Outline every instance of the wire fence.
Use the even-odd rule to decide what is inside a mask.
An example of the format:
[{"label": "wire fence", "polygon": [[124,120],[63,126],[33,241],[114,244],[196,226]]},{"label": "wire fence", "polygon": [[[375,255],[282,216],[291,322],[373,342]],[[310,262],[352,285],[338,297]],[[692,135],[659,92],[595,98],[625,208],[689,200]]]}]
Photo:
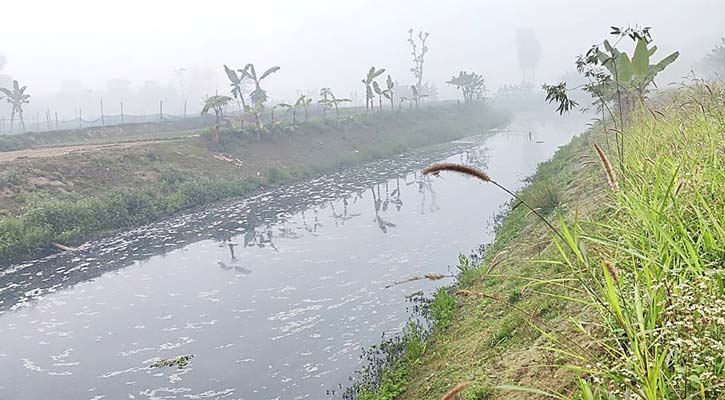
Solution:
[{"label": "wire fence", "polygon": [[123,103],[121,103],[121,112],[117,114],[104,114],[103,109],[103,103],[101,102],[101,113],[94,119],[84,118],[83,109],[76,109],[74,118],[65,118],[59,117],[59,113],[48,109],[44,113],[38,112],[31,114],[23,114],[22,120],[18,114],[14,115],[0,115],[0,134],[4,135],[31,132],[40,132],[83,129],[93,127],[116,126],[131,124],[154,123],[178,121],[197,121],[201,118],[197,113],[187,114],[185,103],[183,113],[179,115],[163,112],[163,101],[159,101],[159,112],[148,114],[127,114],[123,112]]}]

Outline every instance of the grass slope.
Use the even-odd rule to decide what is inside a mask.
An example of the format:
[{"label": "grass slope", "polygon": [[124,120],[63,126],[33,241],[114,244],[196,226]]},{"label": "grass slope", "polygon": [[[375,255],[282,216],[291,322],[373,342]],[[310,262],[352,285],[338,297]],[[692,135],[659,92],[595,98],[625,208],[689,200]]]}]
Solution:
[{"label": "grass slope", "polygon": [[[712,399],[725,397],[725,202],[725,93],[721,86],[696,86],[671,93],[667,99],[634,114],[624,132],[625,146],[622,172],[615,152],[608,152],[608,143],[614,148],[614,135],[593,130],[560,149],[551,161],[541,164],[531,184],[518,194],[554,221],[563,239],[553,234],[523,206],[514,207],[496,230],[496,239],[480,263],[462,256],[457,283],[435,297],[458,295],[445,321],[422,346],[424,351],[396,359],[376,383],[362,388],[358,399],[440,399],[460,382],[469,386],[451,399],[521,399],[544,398],[606,399],[622,398],[659,399]],[[593,144],[601,145],[618,175],[619,190],[613,194]],[[469,296],[462,296],[461,290],[469,290]]]},{"label": "grass slope", "polygon": [[71,244],[111,230],[137,226],[183,210],[251,192],[267,185],[275,185],[355,164],[399,154],[407,150],[475,134],[506,123],[508,115],[478,104],[470,107],[429,108],[398,113],[378,113],[340,120],[312,121],[293,126],[276,126],[259,142],[247,133],[229,130],[220,132],[218,149],[208,135],[126,148],[66,154],[56,157],[26,158],[3,164],[0,182],[0,264],[46,251],[51,242]]}]

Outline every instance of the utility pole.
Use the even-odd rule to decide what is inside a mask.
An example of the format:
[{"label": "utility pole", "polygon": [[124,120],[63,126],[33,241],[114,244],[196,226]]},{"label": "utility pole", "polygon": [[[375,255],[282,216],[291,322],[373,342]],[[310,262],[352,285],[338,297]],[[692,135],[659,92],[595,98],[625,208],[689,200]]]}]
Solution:
[{"label": "utility pole", "polygon": [[185,99],[184,104],[184,119],[186,119],[187,115],[187,102]]},{"label": "utility pole", "polygon": [[56,130],[59,130],[58,113],[56,112],[55,112],[55,122]]},{"label": "utility pole", "polygon": [[82,109],[79,109],[79,128],[82,129]]},{"label": "utility pole", "polygon": [[124,116],[123,103],[122,100],[120,104],[121,106],[121,124],[124,124]]},{"label": "utility pole", "polygon": [[163,100],[160,100],[160,121],[163,121]]},{"label": "utility pole", "polygon": [[101,117],[102,125],[105,126],[104,111],[103,105],[103,101],[101,97],[100,102]]}]

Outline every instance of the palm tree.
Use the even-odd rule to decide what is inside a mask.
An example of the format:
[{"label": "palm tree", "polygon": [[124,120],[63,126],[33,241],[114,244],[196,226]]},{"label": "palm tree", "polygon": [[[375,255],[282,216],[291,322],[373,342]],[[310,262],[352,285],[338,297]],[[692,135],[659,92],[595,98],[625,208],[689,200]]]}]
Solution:
[{"label": "palm tree", "polygon": [[375,95],[374,94],[372,84],[376,78],[384,73],[385,69],[376,70],[376,69],[373,65],[368,72],[365,78],[361,82],[365,85],[366,91],[366,110],[374,107],[374,103],[373,103]]},{"label": "palm tree", "polygon": [[10,127],[10,131],[13,131],[14,120],[16,113],[18,114],[20,121],[22,131],[25,132],[25,126],[23,116],[23,105],[29,103],[30,94],[25,94],[26,86],[20,86],[17,80],[13,80],[13,89],[4,88],[0,88],[0,90],[6,97],[6,101],[11,104],[12,108]]},{"label": "palm tree", "polygon": [[218,136],[220,120],[219,119],[223,112],[224,107],[233,99],[227,96],[226,96],[214,95],[216,96],[206,97],[204,105],[201,111],[201,115],[207,115],[212,109],[215,114],[215,123],[214,128],[213,135],[212,139],[216,146],[219,147],[219,134]]}]

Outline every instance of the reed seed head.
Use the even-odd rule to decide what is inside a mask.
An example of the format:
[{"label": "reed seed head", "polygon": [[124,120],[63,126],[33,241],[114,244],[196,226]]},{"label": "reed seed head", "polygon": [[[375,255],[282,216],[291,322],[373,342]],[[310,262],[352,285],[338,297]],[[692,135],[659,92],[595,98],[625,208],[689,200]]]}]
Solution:
[{"label": "reed seed head", "polygon": [[463,382],[458,384],[444,395],[441,400],[451,400],[455,398],[457,394],[466,389],[466,388],[471,384],[467,382]]},{"label": "reed seed head", "polygon": [[596,150],[606,172],[609,184],[613,192],[618,192],[618,184],[616,174],[604,152],[602,150],[598,144],[594,144]]},{"label": "reed seed head", "polygon": [[488,298],[493,300],[500,301],[500,299],[498,296],[491,294],[478,291],[469,290],[464,289],[462,290],[457,291],[457,295],[479,297]]},{"label": "reed seed head", "polygon": [[484,172],[473,167],[452,163],[437,163],[429,166],[421,172],[425,175],[434,174],[436,175],[442,171],[450,171],[455,172],[474,177],[481,180],[485,182],[490,182],[492,181],[489,175]]},{"label": "reed seed head", "polygon": [[614,282],[618,284],[618,274],[616,269],[612,263],[609,260],[603,259],[604,264],[608,271]]}]

